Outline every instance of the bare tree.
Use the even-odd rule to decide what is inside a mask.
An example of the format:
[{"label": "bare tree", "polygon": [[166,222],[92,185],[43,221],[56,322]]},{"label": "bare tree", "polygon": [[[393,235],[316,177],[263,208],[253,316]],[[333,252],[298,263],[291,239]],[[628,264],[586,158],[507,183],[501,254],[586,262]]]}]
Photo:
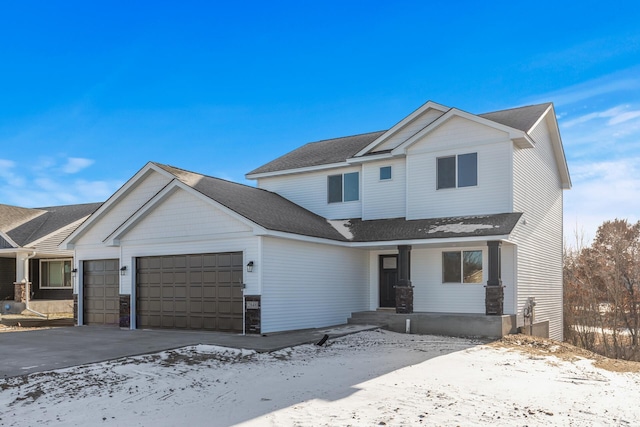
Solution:
[{"label": "bare tree", "polygon": [[565,329],[567,340],[577,345],[612,357],[636,360],[640,357],[639,345],[640,321],[640,222],[631,225],[626,220],[605,221],[598,229],[595,239],[590,247],[578,246],[571,249],[565,249],[564,272],[565,294]]}]

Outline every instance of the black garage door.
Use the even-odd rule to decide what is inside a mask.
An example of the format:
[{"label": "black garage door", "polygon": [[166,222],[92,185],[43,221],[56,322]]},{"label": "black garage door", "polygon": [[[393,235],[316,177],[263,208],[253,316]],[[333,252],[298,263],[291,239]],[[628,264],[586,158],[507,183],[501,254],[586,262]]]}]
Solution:
[{"label": "black garage door", "polygon": [[242,332],[242,286],[243,258],[241,252],[225,253],[147,257],[137,258],[137,328],[148,328],[194,329],[236,332]]},{"label": "black garage door", "polygon": [[119,326],[119,262],[116,258],[107,260],[100,260],[84,261],[83,266],[83,320],[85,325],[108,325]]}]

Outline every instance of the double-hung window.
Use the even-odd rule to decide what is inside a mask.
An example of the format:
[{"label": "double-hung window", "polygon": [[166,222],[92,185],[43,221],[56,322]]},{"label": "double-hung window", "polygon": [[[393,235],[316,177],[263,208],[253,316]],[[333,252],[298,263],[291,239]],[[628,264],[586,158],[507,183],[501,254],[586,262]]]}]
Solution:
[{"label": "double-hung window", "polygon": [[437,158],[437,189],[468,187],[477,185],[477,153],[469,153],[465,154]]},{"label": "double-hung window", "polygon": [[359,172],[348,173],[328,176],[327,186],[328,190],[328,203],[335,203],[353,201],[359,200]]},{"label": "double-hung window", "polygon": [[72,287],[71,272],[71,265],[72,261],[70,259],[60,260],[50,260],[40,260],[40,289],[64,289]]},{"label": "double-hung window", "polygon": [[483,279],[483,259],[481,250],[476,250],[472,251],[451,251],[443,252],[442,262],[443,278],[443,283],[465,283],[473,284],[482,283]]}]

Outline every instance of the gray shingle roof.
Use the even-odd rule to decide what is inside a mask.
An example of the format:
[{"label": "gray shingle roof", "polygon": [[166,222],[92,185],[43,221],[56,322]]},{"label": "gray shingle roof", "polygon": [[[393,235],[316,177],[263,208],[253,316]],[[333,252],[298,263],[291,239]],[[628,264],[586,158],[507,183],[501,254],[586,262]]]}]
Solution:
[{"label": "gray shingle roof", "polygon": [[99,208],[102,203],[85,204],[58,206],[38,208],[33,210],[44,212],[25,223],[8,231],[7,235],[19,245],[24,246],[61,229],[89,215]]},{"label": "gray shingle roof", "polygon": [[429,219],[407,220],[403,218],[372,220],[365,221],[358,219],[349,220],[347,226],[354,242],[367,242],[401,240],[411,240],[436,239],[458,237],[486,237],[510,234],[523,213],[504,213],[500,214],[460,217],[436,218]]},{"label": "gray shingle roof", "polygon": [[415,240],[456,237],[507,235],[511,232],[522,213],[511,213],[491,215],[414,220],[407,220],[403,218],[363,221],[359,219],[340,221],[329,221],[276,194],[265,190],[188,171],[168,165],[153,163],[157,166],[170,173],[183,183],[240,215],[269,230],[340,241],[365,242],[400,240]]},{"label": "gray shingle roof", "polygon": [[545,103],[534,105],[521,107],[482,114],[477,115],[479,116],[492,121],[517,129],[528,132],[535,123],[540,117],[552,104],[550,103]]},{"label": "gray shingle roof", "polygon": [[0,231],[6,232],[36,217],[45,213],[45,211],[37,209],[25,208],[2,204],[0,204]]},{"label": "gray shingle roof", "polygon": [[301,168],[343,162],[357,153],[387,131],[379,131],[370,133],[332,139],[309,143],[282,156],[248,173],[248,175]]},{"label": "gray shingle roof", "polygon": [[[366,146],[385,133],[385,130],[369,133],[308,143],[270,162],[251,171],[247,175],[266,173],[344,162],[366,147]],[[529,131],[533,125],[552,103],[540,104],[481,114],[477,116],[526,132]]]},{"label": "gray shingle roof", "polygon": [[324,218],[309,211],[277,194],[261,189],[208,176],[199,174],[163,164],[153,163],[173,175],[182,182],[240,215],[269,230],[278,231],[335,240],[345,240]]}]

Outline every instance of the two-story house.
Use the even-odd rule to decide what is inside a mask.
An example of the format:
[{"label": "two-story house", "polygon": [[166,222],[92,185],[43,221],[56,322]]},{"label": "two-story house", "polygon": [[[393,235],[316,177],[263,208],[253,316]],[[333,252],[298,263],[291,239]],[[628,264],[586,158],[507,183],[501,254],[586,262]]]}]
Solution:
[{"label": "two-story house", "polygon": [[562,339],[562,191],[572,186],[552,104],[542,104],[477,115],[428,102],[388,130],[310,143],[250,172],[246,177],[257,180],[256,188],[156,163],[148,163],[64,241],[64,247],[76,251],[78,324],[111,324],[134,328],[179,328],[264,333],[342,324],[356,312],[382,312],[390,323],[405,325],[408,319],[411,331],[499,336],[533,323],[540,333]]}]

